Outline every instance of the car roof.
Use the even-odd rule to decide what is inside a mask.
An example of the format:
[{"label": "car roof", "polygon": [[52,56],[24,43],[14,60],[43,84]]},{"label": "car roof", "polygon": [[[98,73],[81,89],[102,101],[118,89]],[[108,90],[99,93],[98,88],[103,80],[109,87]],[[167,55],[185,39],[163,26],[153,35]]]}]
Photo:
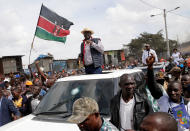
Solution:
[{"label": "car roof", "polygon": [[[153,68],[163,68],[164,66],[168,65],[168,62],[159,62],[155,65],[153,65]],[[134,69],[147,69],[148,66],[137,66],[139,67],[135,67]]]},{"label": "car roof", "polygon": [[82,80],[87,80],[98,79],[102,79],[115,78],[119,77],[124,74],[131,74],[141,72],[143,71],[139,69],[120,69],[118,70],[112,70],[103,72],[103,74],[90,74],[84,75],[70,76],[58,79],[57,82],[67,81]]}]

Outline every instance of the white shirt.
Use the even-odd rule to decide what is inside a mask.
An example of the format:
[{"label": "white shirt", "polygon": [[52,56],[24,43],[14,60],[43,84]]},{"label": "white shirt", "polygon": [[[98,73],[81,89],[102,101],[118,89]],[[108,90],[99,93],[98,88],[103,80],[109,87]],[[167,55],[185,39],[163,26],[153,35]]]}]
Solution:
[{"label": "white shirt", "polygon": [[121,95],[120,102],[120,110],[119,115],[120,113],[121,128],[120,130],[123,131],[128,129],[132,129],[134,128],[133,125],[133,112],[135,100],[134,102],[134,96],[127,104],[123,99]]},{"label": "white shirt", "polygon": [[[86,41],[85,43],[85,50],[84,61],[86,66],[93,64],[93,61],[90,49],[90,44],[86,44]],[[97,44],[93,42],[91,45],[91,46],[101,53],[103,54],[104,52],[104,48],[100,40],[98,40],[98,44]]]},{"label": "white shirt", "polygon": [[180,58],[180,52],[178,52],[174,53],[176,52],[172,53],[172,57],[174,61],[177,65],[180,63],[178,62]]},{"label": "white shirt", "polygon": [[143,64],[147,64],[146,61],[146,60],[150,55],[151,57],[151,52],[155,57],[155,62],[158,62],[158,60],[156,52],[152,49],[148,50],[150,51],[145,50],[143,51],[142,58],[142,62]]},{"label": "white shirt", "polygon": [[84,61],[86,66],[93,64],[93,62],[90,50],[90,45],[88,44],[85,45],[85,50]]},{"label": "white shirt", "polygon": [[31,102],[32,112],[34,111],[40,102],[41,101],[37,99],[33,99]]}]

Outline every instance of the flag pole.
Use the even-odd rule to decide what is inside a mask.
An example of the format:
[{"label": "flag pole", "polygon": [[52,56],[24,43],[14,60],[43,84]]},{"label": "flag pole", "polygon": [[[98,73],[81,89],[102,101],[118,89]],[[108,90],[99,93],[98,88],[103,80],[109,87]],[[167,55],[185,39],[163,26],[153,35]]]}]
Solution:
[{"label": "flag pole", "polygon": [[[30,52],[29,57],[29,66],[30,64],[31,53],[32,51],[33,45],[35,38],[36,31],[37,27],[36,27],[34,35],[33,40],[31,44]],[[38,18],[37,25],[38,25],[39,20],[42,9],[43,4],[43,2],[40,10],[40,13]]]},{"label": "flag pole", "polygon": [[29,57],[29,66],[30,64],[30,59],[32,50],[35,37],[35,33],[33,39],[33,40],[31,45]]}]

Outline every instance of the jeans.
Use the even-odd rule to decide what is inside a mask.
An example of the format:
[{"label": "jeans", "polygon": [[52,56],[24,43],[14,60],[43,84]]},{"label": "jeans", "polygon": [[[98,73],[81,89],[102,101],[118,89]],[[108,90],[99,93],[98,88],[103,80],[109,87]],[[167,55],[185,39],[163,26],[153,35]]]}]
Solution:
[{"label": "jeans", "polygon": [[95,69],[94,65],[88,65],[90,66],[85,66],[85,70],[86,74],[102,74],[102,68],[100,67],[96,67]]}]

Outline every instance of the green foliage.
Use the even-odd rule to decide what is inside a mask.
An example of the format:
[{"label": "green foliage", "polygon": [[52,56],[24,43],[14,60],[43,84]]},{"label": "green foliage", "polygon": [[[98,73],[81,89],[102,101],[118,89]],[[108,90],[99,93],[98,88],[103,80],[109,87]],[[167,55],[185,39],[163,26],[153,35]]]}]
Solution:
[{"label": "green foliage", "polygon": [[[159,31],[157,34],[152,34],[145,32],[143,33],[141,33],[139,37],[131,40],[131,42],[127,45],[129,48],[129,55],[135,56],[137,58],[141,58],[144,47],[144,45],[145,43],[150,44],[151,48],[155,50],[159,58],[162,57],[166,56],[167,47],[166,45],[166,41],[164,40],[163,33],[162,35]],[[173,48],[177,47],[177,41],[173,40],[169,40],[170,46],[170,52],[172,52]],[[124,46],[126,46],[125,44]]]}]

